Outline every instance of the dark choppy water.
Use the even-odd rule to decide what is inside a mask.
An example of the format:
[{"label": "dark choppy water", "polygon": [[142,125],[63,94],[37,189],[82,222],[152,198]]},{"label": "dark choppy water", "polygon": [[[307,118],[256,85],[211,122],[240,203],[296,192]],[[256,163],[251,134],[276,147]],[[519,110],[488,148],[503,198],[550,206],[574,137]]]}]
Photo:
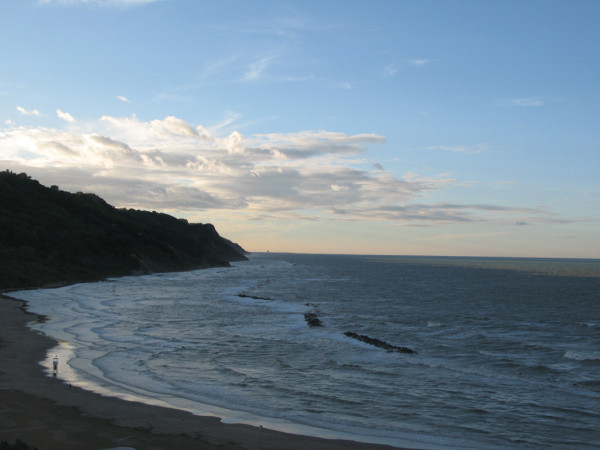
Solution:
[{"label": "dark choppy water", "polygon": [[[235,420],[266,424],[283,430],[329,435],[325,430],[348,432],[363,440],[424,447],[537,447],[600,448],[600,260],[338,256],[279,254],[258,254],[232,268],[134,277],[57,289],[10,293],[30,301],[30,310],[50,316],[50,321],[35,327],[62,340],[62,346],[52,351],[61,357],[60,376],[90,389],[165,403],[202,413],[211,412]],[[345,336],[346,330],[417,350],[417,355],[391,353]],[[310,328],[303,317],[308,311],[317,315],[324,327]],[[237,411],[226,411],[202,405],[212,405]]]}]

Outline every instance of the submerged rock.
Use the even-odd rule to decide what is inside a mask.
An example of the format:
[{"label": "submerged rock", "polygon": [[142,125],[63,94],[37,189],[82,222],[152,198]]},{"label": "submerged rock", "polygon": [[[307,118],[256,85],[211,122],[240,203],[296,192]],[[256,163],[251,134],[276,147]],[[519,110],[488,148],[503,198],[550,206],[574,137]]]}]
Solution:
[{"label": "submerged rock", "polygon": [[322,327],[323,325],[316,313],[312,312],[308,312],[304,314],[305,321],[307,322],[310,327]]},{"label": "submerged rock", "polygon": [[369,344],[386,350],[389,352],[394,352],[412,354],[418,353],[414,350],[406,347],[395,346],[384,341],[379,339],[370,337],[365,335],[360,335],[350,331],[343,333],[347,336]]}]

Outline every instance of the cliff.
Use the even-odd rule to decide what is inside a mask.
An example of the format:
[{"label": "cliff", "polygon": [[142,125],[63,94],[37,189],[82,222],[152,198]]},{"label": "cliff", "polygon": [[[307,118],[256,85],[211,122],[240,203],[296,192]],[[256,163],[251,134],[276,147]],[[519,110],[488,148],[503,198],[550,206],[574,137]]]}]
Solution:
[{"label": "cliff", "polygon": [[59,190],[56,186],[46,187],[26,175],[0,171],[0,287],[5,289],[98,280],[103,278],[157,272],[176,271],[217,266],[226,266],[229,262],[246,259],[240,246],[220,236],[212,224],[192,224],[162,213],[115,208],[94,194],[70,193]]}]

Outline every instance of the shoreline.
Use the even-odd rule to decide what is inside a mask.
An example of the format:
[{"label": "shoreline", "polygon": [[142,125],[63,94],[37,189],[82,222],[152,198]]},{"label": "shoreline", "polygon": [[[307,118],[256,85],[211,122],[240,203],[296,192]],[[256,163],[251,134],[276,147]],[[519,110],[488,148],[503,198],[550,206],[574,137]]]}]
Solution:
[{"label": "shoreline", "polygon": [[57,343],[54,339],[28,328],[27,323],[44,318],[25,311],[26,302],[0,294],[0,406],[0,441],[14,442],[18,439],[41,449],[93,449],[129,447],[139,450],[219,448],[224,449],[294,449],[307,448],[316,449],[390,449],[399,447],[345,440],[319,438],[285,433],[243,424],[226,424],[216,417],[194,415],[185,411],[108,397],[65,384],[62,380],[46,376],[40,362],[46,358],[47,351],[55,347]]}]

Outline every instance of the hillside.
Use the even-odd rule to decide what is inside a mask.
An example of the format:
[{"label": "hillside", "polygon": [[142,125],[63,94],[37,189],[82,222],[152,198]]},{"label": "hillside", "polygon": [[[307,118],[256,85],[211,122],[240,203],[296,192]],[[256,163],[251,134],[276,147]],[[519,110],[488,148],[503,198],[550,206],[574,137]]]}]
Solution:
[{"label": "hillside", "polygon": [[221,237],[212,224],[192,224],[165,214],[131,209],[116,209],[94,194],[70,193],[59,190],[56,186],[46,187],[26,175],[0,171],[0,288],[15,288],[98,280],[108,277],[159,272],[186,270],[215,266],[226,266],[229,262],[246,259],[241,247]]}]

